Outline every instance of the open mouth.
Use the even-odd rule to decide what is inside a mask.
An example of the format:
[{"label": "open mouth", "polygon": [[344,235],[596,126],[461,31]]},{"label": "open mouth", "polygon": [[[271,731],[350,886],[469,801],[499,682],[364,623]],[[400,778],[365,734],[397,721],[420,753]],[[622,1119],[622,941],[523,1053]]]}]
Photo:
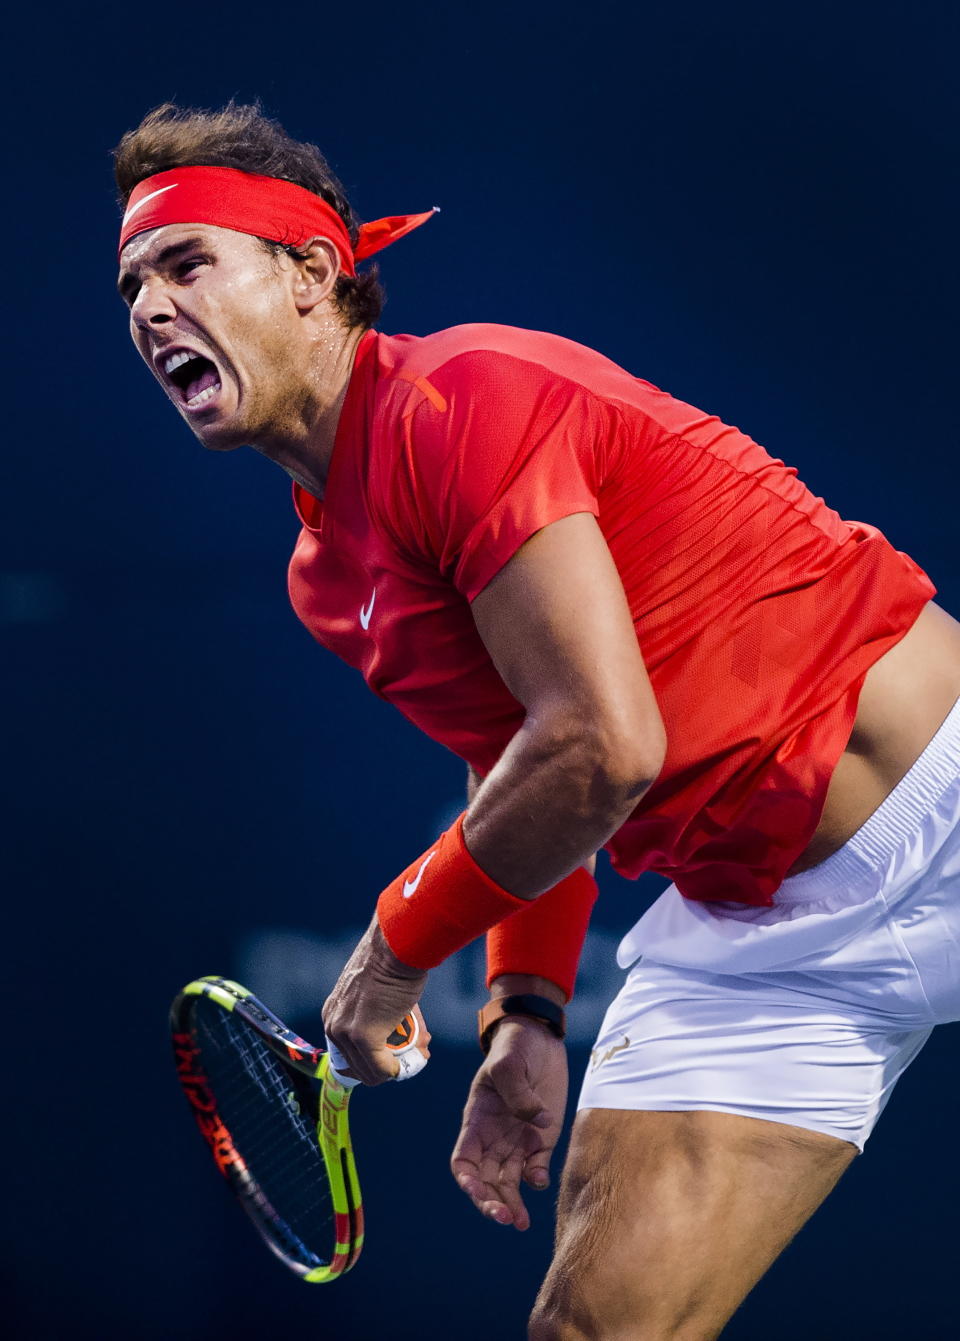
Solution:
[{"label": "open mouth", "polygon": [[183,350],[169,354],[162,362],[162,370],[167,380],[177,391],[184,407],[190,410],[200,409],[213,400],[221,388],[221,380],[215,364],[205,356]]}]

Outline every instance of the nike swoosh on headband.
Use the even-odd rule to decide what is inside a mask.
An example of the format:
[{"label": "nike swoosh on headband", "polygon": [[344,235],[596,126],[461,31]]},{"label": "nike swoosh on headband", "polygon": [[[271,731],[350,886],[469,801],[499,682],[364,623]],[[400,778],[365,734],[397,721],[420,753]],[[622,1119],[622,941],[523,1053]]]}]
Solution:
[{"label": "nike swoosh on headband", "polygon": [[159,188],[153,192],[144,196],[128,210],[123,219],[121,228],[125,226],[132,216],[152,199],[176,187],[179,183],[172,183],[172,184]]},{"label": "nike swoosh on headband", "polygon": [[[118,253],[137,234],[173,223],[206,224],[267,239],[288,246],[299,246],[316,236],[331,240],[339,253],[344,274],[356,276],[356,264],[375,254],[433,217],[435,210],[420,214],[390,216],[360,225],[355,248],[348,227],[337,211],[318,195],[289,181],[217,166],[184,165],[143,179],[133,188],[120,234]],[[175,199],[168,196],[174,185],[180,189]]]}]

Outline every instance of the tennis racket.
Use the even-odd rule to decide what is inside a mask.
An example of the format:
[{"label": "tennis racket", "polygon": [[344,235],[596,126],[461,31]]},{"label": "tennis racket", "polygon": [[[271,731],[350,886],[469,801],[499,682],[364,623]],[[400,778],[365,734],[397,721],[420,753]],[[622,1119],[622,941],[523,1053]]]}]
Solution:
[{"label": "tennis racket", "polygon": [[[331,1282],[355,1265],[364,1240],[363,1207],[348,1125],[348,1102],[356,1081],[335,1071],[330,1052],[313,1046],[292,1031],[243,986],[218,976],[207,976],[189,983],[173,1000],[170,1019],[178,1077],[216,1163],[271,1251],[305,1282]],[[420,1022],[408,1015],[387,1042],[400,1066],[399,1079],[418,1073],[427,1060],[418,1047]]]}]

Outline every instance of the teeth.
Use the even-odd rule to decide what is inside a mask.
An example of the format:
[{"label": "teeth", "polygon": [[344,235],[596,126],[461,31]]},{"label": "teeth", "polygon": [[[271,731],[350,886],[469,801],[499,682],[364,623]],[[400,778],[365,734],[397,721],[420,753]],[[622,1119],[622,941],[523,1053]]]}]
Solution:
[{"label": "teeth", "polygon": [[208,387],[186,402],[187,406],[192,407],[196,407],[213,397],[220,388],[220,384],[218,383]]},{"label": "teeth", "polygon": [[169,356],[163,365],[165,374],[169,376],[175,369],[181,366],[197,356],[185,351],[180,351]]}]

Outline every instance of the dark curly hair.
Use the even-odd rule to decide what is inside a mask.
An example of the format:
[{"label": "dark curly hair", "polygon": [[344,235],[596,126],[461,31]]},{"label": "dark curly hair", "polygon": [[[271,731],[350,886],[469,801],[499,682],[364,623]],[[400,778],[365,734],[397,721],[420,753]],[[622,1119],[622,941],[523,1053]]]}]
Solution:
[{"label": "dark curly hair", "polygon": [[[319,196],[341,215],[355,247],[359,225],[343,188],[317,146],[292,139],[277,121],[264,115],[259,104],[237,104],[232,101],[219,110],[186,109],[167,102],[148,112],[139,126],[124,135],[114,152],[114,172],[123,208],[137,183],[159,172],[187,165],[222,166],[290,181]],[[334,293],[336,306],[349,327],[369,327],[378,320],[386,298],[376,264],[357,277],[339,275]],[[259,239],[272,254],[284,252],[297,259],[304,259],[297,249],[266,239]]]}]

